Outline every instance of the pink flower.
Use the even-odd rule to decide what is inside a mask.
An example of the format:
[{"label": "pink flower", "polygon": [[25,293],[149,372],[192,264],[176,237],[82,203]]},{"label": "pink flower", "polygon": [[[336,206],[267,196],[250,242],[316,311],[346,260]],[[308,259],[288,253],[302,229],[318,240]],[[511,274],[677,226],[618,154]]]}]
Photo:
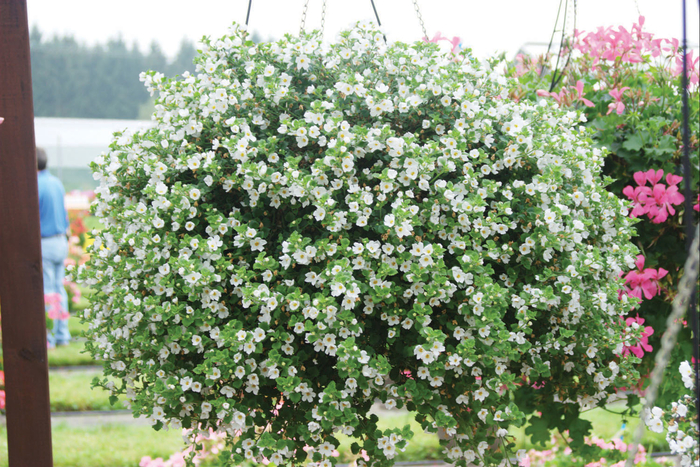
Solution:
[{"label": "pink flower", "polygon": [[[648,337],[654,334],[654,329],[650,326],[646,326],[643,330],[640,339],[636,345],[632,346],[627,346],[623,348],[622,356],[628,355],[631,353],[637,357],[642,358],[645,352],[651,352],[654,348],[648,344]],[[626,321],[627,326],[631,326],[635,323],[641,327],[645,320],[637,316],[636,318],[628,317]],[[625,453],[627,446],[623,443],[617,448]],[[625,449],[621,449],[623,445]]]},{"label": "pink flower", "polygon": [[696,211],[700,211],[700,194],[699,194],[697,199],[698,201],[698,203],[693,206],[693,209]]},{"label": "pink flower", "polygon": [[682,204],[684,199],[683,195],[679,193],[677,186],[666,187],[665,185],[659,184],[655,184],[652,190],[652,198],[654,204],[649,206],[648,215],[652,220],[653,223],[662,223],[666,221],[669,215],[675,215],[675,210],[672,206]]},{"label": "pink flower", "polygon": [[658,169],[657,171],[654,171],[654,169],[649,169],[646,173],[646,179],[649,183],[653,185],[659,182],[662,178],[664,173],[662,169]]},{"label": "pink flower", "polygon": [[2,117],[0,117],[0,124],[2,124],[4,120],[4,118]]},{"label": "pink flower", "polygon": [[[666,221],[669,215],[675,215],[675,210],[673,206],[679,205],[683,203],[684,197],[679,191],[677,185],[682,181],[682,177],[672,174],[667,174],[666,179],[668,187],[660,183],[663,177],[663,170],[657,170],[651,169],[646,172],[636,172],[633,177],[639,186],[636,187],[628,186],[623,189],[623,193],[631,200],[634,201],[634,206],[630,217],[638,217],[646,213],[653,223],[661,223]],[[645,185],[648,181],[652,186],[651,188]]]},{"label": "pink flower", "polygon": [[631,200],[635,202],[631,215],[631,217],[635,218],[645,214],[649,211],[646,205],[646,200],[651,194],[651,190],[649,187],[641,186],[634,187],[628,186],[623,189],[623,193]]},{"label": "pink flower", "polygon": [[614,89],[609,90],[609,95],[615,99],[615,102],[610,103],[608,107],[609,107],[607,114],[610,114],[614,109],[618,115],[622,114],[625,108],[625,106],[621,99],[625,91],[629,89],[629,87],[624,87],[620,90]]},{"label": "pink flower", "polygon": [[63,309],[61,302],[61,295],[58,293],[52,293],[44,295],[47,314],[50,319],[68,319],[69,315],[68,311]]},{"label": "pink flower", "polygon": [[452,46],[451,52],[454,54],[459,48],[461,40],[458,36],[454,36],[451,40],[446,37],[441,35],[442,34],[438,31],[434,37],[430,40],[426,37],[422,38],[426,42],[436,43],[442,40],[449,42]]},{"label": "pink flower", "polygon": [[582,80],[578,80],[575,87],[571,87],[576,90],[577,94],[577,101],[579,101],[583,103],[588,107],[594,107],[594,104],[589,100],[584,98],[583,96],[583,92],[584,84]]},{"label": "pink flower", "polygon": [[[692,50],[687,53],[687,63],[688,81],[689,85],[696,84],[699,82],[698,68],[698,64],[700,60],[700,57],[693,58],[694,52]],[[682,50],[675,56],[675,65],[672,70],[672,74],[675,76],[679,76],[683,71],[683,67]]]},{"label": "pink flower", "polygon": [[553,97],[557,102],[557,103],[561,104],[562,99],[566,96],[566,91],[567,90],[563,89],[559,92],[561,93],[551,92],[541,89],[536,91],[536,95],[543,97]]},{"label": "pink flower", "polygon": [[643,255],[638,255],[635,264],[638,269],[627,273],[624,277],[626,287],[630,287],[626,291],[629,296],[636,297],[641,300],[643,295],[646,299],[650,299],[659,293],[660,289],[658,281],[667,275],[668,271],[660,267],[658,270],[649,268],[644,269],[645,259]]}]

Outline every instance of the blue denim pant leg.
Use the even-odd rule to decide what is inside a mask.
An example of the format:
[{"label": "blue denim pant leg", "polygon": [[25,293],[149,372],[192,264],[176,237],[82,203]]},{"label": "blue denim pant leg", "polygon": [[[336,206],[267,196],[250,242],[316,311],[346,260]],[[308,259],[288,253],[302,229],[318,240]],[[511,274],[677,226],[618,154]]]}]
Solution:
[{"label": "blue denim pant leg", "polygon": [[[68,311],[68,297],[63,283],[65,275],[64,263],[68,250],[67,240],[65,236],[61,235],[41,239],[42,248],[42,258],[44,285],[44,294],[58,293],[61,298],[61,306],[62,310]],[[71,338],[68,326],[68,319],[59,320],[57,318],[54,322],[53,330],[47,332],[47,340],[50,345],[61,345],[68,344]]]}]

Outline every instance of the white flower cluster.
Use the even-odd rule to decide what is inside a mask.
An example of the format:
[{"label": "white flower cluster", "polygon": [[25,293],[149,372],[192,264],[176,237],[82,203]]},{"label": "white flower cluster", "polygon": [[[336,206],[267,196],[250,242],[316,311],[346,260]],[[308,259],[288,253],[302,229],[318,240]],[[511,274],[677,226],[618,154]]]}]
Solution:
[{"label": "white flower cluster", "polygon": [[328,446],[337,446],[335,431],[356,437],[369,454],[368,465],[386,465],[411,436],[389,430],[377,434],[376,420],[367,413],[376,397],[390,407],[409,407],[427,430],[445,429],[458,443],[447,455],[458,464],[490,464],[510,454],[487,449],[526,417],[509,395],[518,391],[536,391],[540,402],[587,405],[604,402],[615,386],[628,385],[635,378],[634,357],[621,355],[640,332],[625,328],[623,317],[632,304],[618,298],[619,272],[635,262],[627,204],[606,191],[600,173],[604,155],[592,146],[576,112],[562,112],[550,103],[517,103],[508,99],[508,84],[491,63],[443,54],[434,43],[384,44],[380,31],[361,23],[326,48],[317,34],[255,45],[237,25],[222,39],[204,41],[195,72],[172,80],[152,71],[141,76],[151,92],[158,92],[154,129],[118,135],[110,150],[92,164],[99,186],[94,210],[106,228],[96,234],[89,265],[78,272],[81,280],[96,291],[86,315],[90,353],[111,363],[106,372],[124,382],[111,388],[157,426],[226,430],[232,462],[267,458],[284,465],[303,458],[306,443],[313,463],[333,463]]},{"label": "white flower cluster", "polygon": [[699,429],[694,395],[695,381],[695,372],[693,367],[687,360],[680,364],[679,370],[685,387],[691,391],[691,395],[685,395],[678,401],[672,403],[670,409],[665,411],[658,407],[653,408],[645,415],[644,422],[652,432],[662,433],[666,429],[666,438],[672,453],[680,455],[682,467],[700,467],[700,449],[698,443]]}]

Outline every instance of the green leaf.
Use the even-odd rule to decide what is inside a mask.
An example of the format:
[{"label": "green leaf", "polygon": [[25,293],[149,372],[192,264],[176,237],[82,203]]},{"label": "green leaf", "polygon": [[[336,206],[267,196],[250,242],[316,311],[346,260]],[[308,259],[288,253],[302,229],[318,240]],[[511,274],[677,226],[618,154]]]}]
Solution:
[{"label": "green leaf", "polygon": [[622,146],[626,149],[630,151],[639,151],[644,146],[644,142],[639,134],[632,134],[623,142]]},{"label": "green leaf", "polygon": [[535,444],[539,444],[544,447],[549,443],[550,437],[550,427],[548,422],[549,421],[539,417],[532,417],[529,421],[529,426],[525,429],[525,434],[531,436],[531,441]]}]

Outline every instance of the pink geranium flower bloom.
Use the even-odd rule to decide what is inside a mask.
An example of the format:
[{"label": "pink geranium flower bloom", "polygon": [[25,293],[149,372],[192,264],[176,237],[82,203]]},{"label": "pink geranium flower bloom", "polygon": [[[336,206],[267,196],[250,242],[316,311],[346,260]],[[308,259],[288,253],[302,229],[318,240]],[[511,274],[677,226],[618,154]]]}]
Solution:
[{"label": "pink geranium flower bloom", "polygon": [[667,275],[668,271],[662,268],[657,269],[648,268],[644,269],[645,259],[643,255],[638,255],[635,264],[638,269],[627,273],[624,278],[625,284],[628,288],[627,292],[629,296],[636,297],[641,300],[643,295],[646,299],[650,299],[659,293],[660,289],[658,281]]},{"label": "pink geranium flower bloom", "polygon": [[651,194],[651,188],[644,186],[638,186],[636,187],[628,186],[623,189],[623,193],[631,200],[635,202],[631,215],[631,217],[635,218],[645,214],[648,212],[648,206],[646,205],[647,199]]},{"label": "pink geranium flower bloom", "polygon": [[[634,206],[630,217],[638,217],[646,213],[653,223],[661,223],[666,221],[669,215],[675,215],[675,211],[674,206],[682,204],[684,200],[684,196],[679,192],[678,185],[684,178],[673,174],[667,174],[666,179],[667,186],[660,182],[663,178],[663,170],[657,170],[651,169],[646,172],[636,172],[633,177],[638,185],[637,187],[628,186],[623,189],[623,193],[631,200],[634,201]],[[648,181],[652,186],[651,188],[645,185]]]},{"label": "pink geranium flower bloom", "polygon": [[624,87],[620,90],[614,89],[609,90],[609,95],[615,99],[615,102],[609,104],[609,109],[607,114],[610,114],[614,109],[619,116],[624,112],[625,106],[621,99],[625,91],[629,89],[629,87]]},{"label": "pink geranium flower bloom", "polygon": [[[654,349],[648,342],[648,337],[654,334],[654,330],[651,326],[647,326],[643,329],[641,337],[637,344],[633,346],[627,346],[623,348],[622,356],[628,355],[631,353],[637,357],[642,358],[645,352],[650,352]],[[636,323],[640,327],[645,321],[644,319],[637,316],[636,318],[628,317],[626,321],[627,326],[632,326]]]},{"label": "pink geranium flower bloom", "polygon": [[584,83],[582,80],[578,80],[575,87],[571,87],[576,90],[577,94],[577,101],[581,102],[588,107],[594,107],[594,105],[591,100],[586,99],[583,97],[584,93],[583,94]]}]

